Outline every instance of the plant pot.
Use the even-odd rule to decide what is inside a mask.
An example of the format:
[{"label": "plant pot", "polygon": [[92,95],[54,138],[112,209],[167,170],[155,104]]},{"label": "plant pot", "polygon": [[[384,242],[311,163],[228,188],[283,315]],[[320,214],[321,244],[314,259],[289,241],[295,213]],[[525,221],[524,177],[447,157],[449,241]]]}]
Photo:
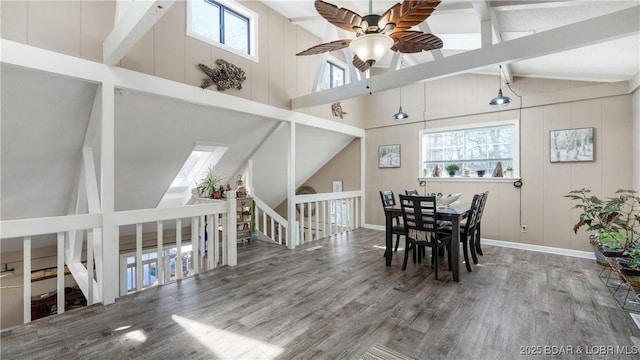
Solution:
[{"label": "plant pot", "polygon": [[448,173],[450,177],[454,177],[455,176],[455,172],[448,172]]},{"label": "plant pot", "polygon": [[600,244],[599,243],[598,247],[602,253],[603,256],[608,257],[623,257],[623,255],[624,249],[613,249],[606,245]]},{"label": "plant pot", "polygon": [[[597,264],[602,266],[609,267],[609,264],[597,243],[593,241],[589,241],[593,249]],[[593,234],[590,238],[591,239],[593,238]]]},{"label": "plant pot", "polygon": [[477,170],[476,173],[477,171],[477,176],[479,177],[483,177],[485,173],[485,170]]},{"label": "plant pot", "polygon": [[634,269],[629,267],[632,262],[633,261],[628,258],[617,258],[615,259],[620,272],[621,272],[626,275],[639,276],[640,276],[640,269]]}]

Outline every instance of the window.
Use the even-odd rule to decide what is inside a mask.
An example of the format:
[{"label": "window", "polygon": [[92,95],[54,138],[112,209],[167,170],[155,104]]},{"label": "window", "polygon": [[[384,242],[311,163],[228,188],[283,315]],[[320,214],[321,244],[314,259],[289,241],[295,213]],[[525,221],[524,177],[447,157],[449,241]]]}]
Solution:
[{"label": "window", "polygon": [[335,200],[330,203],[330,210],[331,224],[341,226],[346,226],[348,221],[348,205],[345,199]]},{"label": "window", "polygon": [[509,166],[517,169],[518,149],[518,126],[516,121],[508,121],[460,127],[424,130],[420,132],[421,153],[420,157],[422,166],[419,173],[424,174],[423,169],[428,169],[428,174],[432,175],[436,165],[439,167],[441,176],[446,176],[445,165],[454,164],[461,169],[456,172],[456,176],[463,176],[476,177],[479,171],[485,170],[485,177],[490,177],[498,162],[500,162],[504,171]]},{"label": "window", "polygon": [[341,86],[345,84],[345,68],[342,67],[330,61],[328,61],[325,67],[322,79],[322,83],[321,88],[327,89]]},{"label": "window", "polygon": [[240,55],[250,58],[257,61],[255,41],[255,33],[257,18],[257,14],[230,0],[196,0],[188,1],[187,14],[187,34]]},{"label": "window", "polygon": [[[157,274],[158,257],[157,251],[153,250],[146,250],[142,255],[142,289],[157,285]],[[126,265],[123,270],[126,281],[127,293],[136,292],[136,261],[135,254],[130,253],[123,256],[123,260]],[[173,247],[163,250],[164,255],[161,260],[165,261],[164,266],[167,271],[165,272],[164,283],[176,280],[176,262],[177,248]],[[184,278],[194,274],[193,261],[192,257],[193,255],[192,247],[189,243],[182,246],[182,274]]]}]

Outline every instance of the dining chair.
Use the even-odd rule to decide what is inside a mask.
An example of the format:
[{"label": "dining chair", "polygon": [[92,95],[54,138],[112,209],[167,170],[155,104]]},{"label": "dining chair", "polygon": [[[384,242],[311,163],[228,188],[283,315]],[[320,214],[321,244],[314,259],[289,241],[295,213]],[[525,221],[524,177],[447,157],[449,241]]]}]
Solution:
[{"label": "dining chair", "polygon": [[483,256],[483,254],[480,243],[481,239],[481,222],[484,210],[489,193],[489,191],[485,191],[482,195],[481,203],[479,208],[477,221],[475,229],[474,238],[474,244],[476,253]]},{"label": "dining chair", "polygon": [[[460,234],[459,239],[462,244],[464,260],[467,271],[472,273],[468,253],[471,252],[473,263],[478,265],[478,260],[476,254],[475,239],[476,233],[476,228],[478,224],[478,220],[483,193],[478,193],[474,195],[471,205],[471,210],[464,224],[460,228]],[[446,233],[452,236],[452,228],[449,224],[441,228],[441,231]]]},{"label": "dining chair", "polygon": [[[397,251],[399,245],[400,237],[406,234],[405,228],[400,219],[402,217],[399,215],[393,217],[392,234],[396,234],[396,242],[394,251]],[[394,194],[392,190],[385,190],[380,192],[383,207],[394,206],[396,205],[395,198]]]},{"label": "dining chair", "polygon": [[421,256],[421,249],[428,247],[432,249],[432,262],[434,266],[435,279],[437,279],[438,271],[438,249],[448,249],[451,243],[451,236],[440,232],[437,220],[436,196],[413,196],[400,194],[399,196],[403,217],[404,224],[406,232],[405,236],[406,240],[406,244],[402,270],[406,270],[409,252],[413,251],[415,261],[416,253],[419,261]]},{"label": "dining chair", "polygon": [[405,194],[407,195],[414,196],[418,196],[419,194],[417,189],[407,189],[409,190],[405,190]]}]

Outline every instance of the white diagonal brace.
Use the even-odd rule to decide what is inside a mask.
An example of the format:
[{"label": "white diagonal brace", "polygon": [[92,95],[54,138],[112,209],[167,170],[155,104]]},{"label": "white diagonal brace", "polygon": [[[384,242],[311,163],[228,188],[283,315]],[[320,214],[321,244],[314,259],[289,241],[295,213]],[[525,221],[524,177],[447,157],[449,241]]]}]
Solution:
[{"label": "white diagonal brace", "polygon": [[[495,44],[490,47],[478,49],[447,57],[446,59],[420,64],[405,69],[379,75],[371,78],[371,86],[378,91],[391,89],[421,81],[448,77],[464,73],[485,67],[533,58],[591,45],[640,33],[640,6],[635,6],[630,8],[587,20],[501,43]],[[298,109],[330,103],[368,94],[368,90],[361,81],[340,87],[292,99],[292,109]]]},{"label": "white diagonal brace", "polygon": [[137,0],[130,5],[120,20],[116,23],[112,32],[108,35],[103,44],[103,51],[104,63],[111,65],[116,65],[129,50],[144,36],[175,2],[175,0]]},{"label": "white diagonal brace", "polygon": [[[436,49],[431,51],[431,53],[435,60],[439,60],[444,58],[443,54],[441,49]],[[426,21],[423,21],[423,22],[419,24],[419,29],[425,33],[432,33],[432,31]]]},{"label": "white diagonal brace", "polygon": [[[482,47],[487,47],[494,43],[502,43],[502,38],[500,34],[500,26],[494,11],[488,3],[484,0],[474,0],[472,3],[475,10],[481,22],[481,27]],[[509,64],[503,64],[502,71],[504,78],[504,82],[508,84],[512,83],[512,76]]]}]

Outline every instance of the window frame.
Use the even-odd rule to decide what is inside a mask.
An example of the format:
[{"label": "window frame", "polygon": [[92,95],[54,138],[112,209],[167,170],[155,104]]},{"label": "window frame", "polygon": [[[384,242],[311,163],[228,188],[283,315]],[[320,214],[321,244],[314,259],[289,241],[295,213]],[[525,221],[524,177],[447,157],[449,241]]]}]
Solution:
[{"label": "window frame", "polygon": [[321,70],[320,78],[317,83],[317,90],[326,90],[334,88],[332,87],[326,88],[322,86],[322,78],[324,75],[325,70],[327,66],[333,65],[343,70],[344,72],[344,82],[343,86],[351,83],[351,75],[349,66],[343,61],[329,54],[327,58],[322,67],[322,72]]},{"label": "window frame", "polygon": [[[423,129],[418,132],[418,142],[419,146],[418,163],[418,178],[425,180],[446,181],[499,181],[503,180],[510,181],[514,179],[520,178],[520,166],[519,162],[521,149],[520,148],[520,128],[519,119],[502,121],[475,123],[463,125],[440,127]],[[498,126],[513,126],[512,133],[512,154],[513,174],[509,177],[495,178],[490,176],[480,177],[448,177],[444,168],[440,177],[424,176],[422,169],[424,168],[425,156],[424,146],[423,142],[424,138],[423,134],[476,129],[490,128]],[[489,176],[492,170],[487,170]],[[459,160],[463,162],[468,160]]]},{"label": "window frame", "polygon": [[[188,0],[187,5],[186,14],[187,18],[186,25],[186,33],[187,35],[227,51],[251,60],[255,62],[259,62],[258,49],[258,21],[259,15],[253,11],[234,1],[230,0]],[[217,40],[208,38],[202,35],[192,31],[191,7],[195,1],[202,1],[212,6],[218,6],[220,9],[220,19],[224,18],[225,9],[232,14],[248,20],[248,53],[243,52]],[[221,36],[224,36],[224,23],[219,20],[218,24]]]}]

